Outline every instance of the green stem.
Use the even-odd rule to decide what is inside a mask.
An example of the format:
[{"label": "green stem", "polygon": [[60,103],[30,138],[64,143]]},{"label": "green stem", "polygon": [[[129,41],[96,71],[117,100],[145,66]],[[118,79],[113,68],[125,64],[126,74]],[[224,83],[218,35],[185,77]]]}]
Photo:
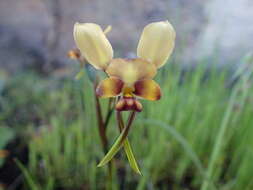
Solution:
[{"label": "green stem", "polygon": [[108,104],[107,114],[105,118],[105,122],[104,123],[106,129],[107,127],[111,117],[114,110],[113,104],[114,100],[113,98],[110,98]]},{"label": "green stem", "polygon": [[[106,134],[106,130],[105,123],[103,119],[102,111],[99,99],[96,95],[96,83],[94,83],[94,91],[96,112],[98,124],[98,127],[100,139],[102,144],[104,153],[106,153],[108,150],[108,140]],[[112,179],[113,181],[112,172],[112,168],[113,166],[111,161],[108,165],[108,174],[107,179],[108,177],[106,189],[111,190],[112,188]],[[107,114],[108,116],[108,113]]]},{"label": "green stem", "polygon": [[[106,135],[106,127],[105,129],[102,113],[101,106],[99,100],[99,98],[95,95],[94,94],[95,98],[96,110],[96,114],[98,122],[98,126],[99,132],[100,137],[104,152],[106,153],[107,151],[108,141]],[[96,90],[96,85],[94,85],[94,93]]]},{"label": "green stem", "polygon": [[130,129],[130,127],[132,124],[135,118],[136,114],[136,112],[134,111],[132,111],[129,116],[126,127],[124,129],[123,127],[122,134],[123,132],[123,137],[121,141],[121,142],[124,141],[127,136]]}]

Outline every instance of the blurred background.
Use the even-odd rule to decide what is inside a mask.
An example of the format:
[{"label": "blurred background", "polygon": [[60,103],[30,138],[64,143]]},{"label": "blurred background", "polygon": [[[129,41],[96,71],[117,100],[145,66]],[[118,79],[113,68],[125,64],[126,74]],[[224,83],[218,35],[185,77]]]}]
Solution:
[{"label": "blurred background", "polygon": [[[108,35],[117,57],[134,57],[140,35],[144,26],[151,22],[165,20],[169,20],[177,31],[176,47],[172,57],[163,69],[161,69],[157,78],[162,87],[164,96],[161,101],[153,103],[143,101],[144,111],[138,115],[134,128],[130,134],[131,143],[142,172],[142,176],[135,175],[129,167],[122,151],[117,158],[114,180],[114,189],[200,189],[249,190],[253,189],[253,167],[252,163],[253,153],[253,110],[252,83],[253,59],[251,53],[253,49],[253,0],[208,0],[204,1],[198,0],[117,0],[0,0],[0,189],[40,189],[44,190],[63,189],[105,189],[106,169],[96,168],[96,164],[104,156],[99,140],[96,124],[92,86],[85,75],[79,81],[74,78],[80,69],[78,64],[67,57],[67,52],[75,47],[73,36],[73,26],[75,22],[93,22],[99,24],[104,28],[111,24],[112,30]],[[109,126],[108,133],[111,137],[110,144],[114,142],[118,134],[113,118]],[[102,100],[103,108],[105,113],[107,100]]]}]

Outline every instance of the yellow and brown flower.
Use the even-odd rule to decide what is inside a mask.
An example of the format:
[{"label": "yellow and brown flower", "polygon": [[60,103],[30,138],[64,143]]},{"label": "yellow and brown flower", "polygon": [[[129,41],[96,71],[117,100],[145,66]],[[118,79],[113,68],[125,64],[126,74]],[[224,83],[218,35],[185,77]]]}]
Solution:
[{"label": "yellow and brown flower", "polygon": [[91,65],[98,69],[104,70],[108,75],[109,77],[100,82],[96,90],[97,96],[105,98],[120,96],[115,108],[120,111],[132,110],[141,111],[143,107],[137,99],[138,97],[149,100],[159,100],[161,97],[161,90],[158,84],[153,79],[157,72],[157,69],[164,65],[174,49],[175,32],[172,26],[167,20],[163,22],[155,22],[150,24],[145,27],[141,36],[137,49],[137,54],[138,58],[132,59],[113,58],[113,51],[109,41],[100,26],[92,23],[87,23],[81,24],[77,23],[74,27],[74,38],[78,47],[83,55]]}]

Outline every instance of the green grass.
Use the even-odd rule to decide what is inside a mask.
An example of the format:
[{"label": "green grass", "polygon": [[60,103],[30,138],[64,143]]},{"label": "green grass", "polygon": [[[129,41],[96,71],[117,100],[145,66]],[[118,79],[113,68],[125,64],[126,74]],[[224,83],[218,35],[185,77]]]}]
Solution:
[{"label": "green grass", "polygon": [[[204,64],[199,64],[194,70],[186,71],[179,67],[171,64],[160,70],[156,79],[161,86],[163,93],[162,99],[157,102],[142,101],[144,110],[138,114],[130,132],[129,137],[136,158],[142,172],[142,176],[137,175],[130,169],[123,148],[114,160],[113,189],[136,189],[140,190],[151,189],[171,189],[175,190],[190,189],[196,189],[249,190],[253,189],[253,166],[252,162],[253,154],[253,104],[252,69],[248,64],[248,60],[244,60],[240,67],[234,73],[224,69],[211,68]],[[76,81],[70,77],[64,80],[48,79],[35,80],[37,76],[30,76],[23,80],[34,80],[35,89],[39,89],[32,94],[32,104],[37,107],[35,114],[41,122],[36,123],[31,120],[22,123],[22,127],[28,129],[30,135],[29,146],[29,163],[27,167],[17,161],[25,177],[26,185],[23,189],[40,190],[52,190],[57,188],[72,189],[103,189],[107,182],[106,167],[97,168],[98,163],[104,155],[101,146],[97,130],[92,87],[86,75],[81,81]],[[111,146],[119,134],[114,116],[109,124],[108,133]],[[101,100],[105,112],[107,100]],[[13,108],[8,108],[8,117],[12,114]],[[29,99],[21,101],[29,103]],[[52,80],[55,85],[52,89]],[[16,97],[20,100],[25,97]],[[4,117],[1,122],[5,122]]]}]

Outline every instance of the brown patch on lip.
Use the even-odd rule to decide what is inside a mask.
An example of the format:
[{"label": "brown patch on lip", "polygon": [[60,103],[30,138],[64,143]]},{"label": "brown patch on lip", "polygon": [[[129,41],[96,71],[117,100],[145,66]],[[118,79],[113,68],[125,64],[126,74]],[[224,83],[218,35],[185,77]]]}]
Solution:
[{"label": "brown patch on lip", "polygon": [[135,109],[137,112],[141,112],[143,107],[141,103],[137,100],[135,102]]},{"label": "brown patch on lip", "polygon": [[141,112],[142,110],[142,106],[141,104],[136,98],[132,97],[122,97],[116,104],[115,108],[117,109],[115,110],[122,111],[134,111]]}]

